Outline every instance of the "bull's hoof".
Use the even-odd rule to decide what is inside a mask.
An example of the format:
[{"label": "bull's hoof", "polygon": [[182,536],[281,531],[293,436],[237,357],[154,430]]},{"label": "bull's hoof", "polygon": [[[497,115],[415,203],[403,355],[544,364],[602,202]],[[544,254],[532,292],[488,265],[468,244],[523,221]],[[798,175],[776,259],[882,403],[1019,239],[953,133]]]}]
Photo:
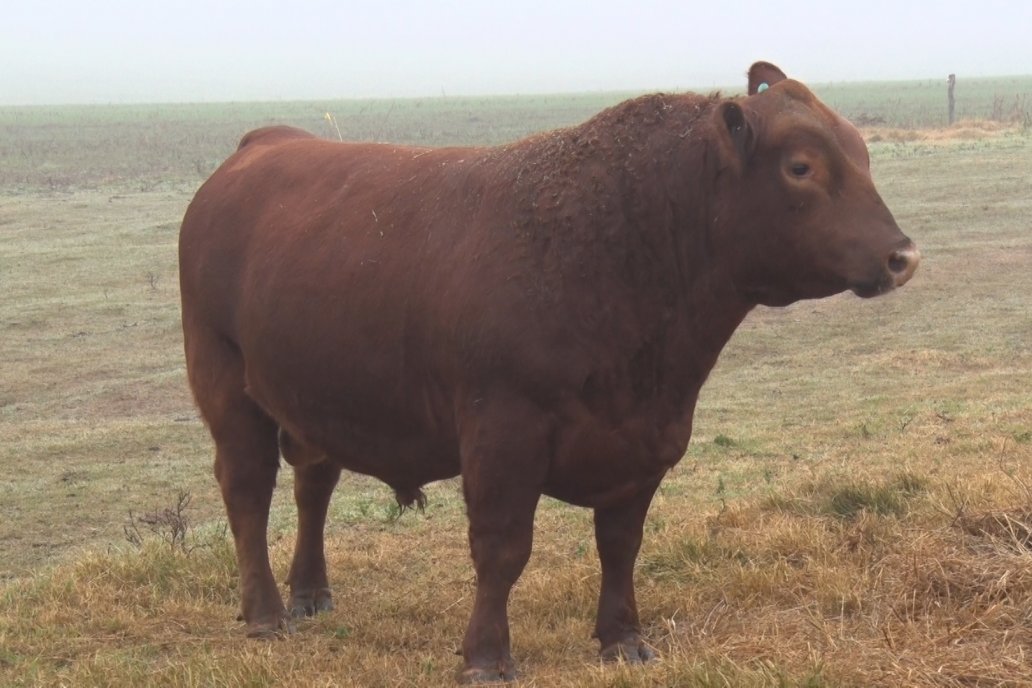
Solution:
[{"label": "bull's hoof", "polygon": [[248,624],[247,629],[247,637],[262,640],[272,640],[281,639],[294,633],[296,629],[292,620],[285,616],[283,616],[277,620],[261,622],[256,622]]},{"label": "bull's hoof", "polygon": [[466,668],[460,672],[457,678],[459,683],[463,685],[497,685],[509,683],[516,680],[517,674],[514,666],[510,663],[503,666],[486,668],[478,667]]},{"label": "bull's hoof", "polygon": [[607,662],[616,662],[621,661],[631,664],[642,664],[654,661],[657,657],[656,652],[638,636],[630,636],[603,648],[600,653],[601,659]]},{"label": "bull's hoof", "polygon": [[289,607],[291,617],[295,619],[314,616],[320,612],[330,611],[334,608],[331,591],[328,587],[311,590],[304,590],[292,592]]}]

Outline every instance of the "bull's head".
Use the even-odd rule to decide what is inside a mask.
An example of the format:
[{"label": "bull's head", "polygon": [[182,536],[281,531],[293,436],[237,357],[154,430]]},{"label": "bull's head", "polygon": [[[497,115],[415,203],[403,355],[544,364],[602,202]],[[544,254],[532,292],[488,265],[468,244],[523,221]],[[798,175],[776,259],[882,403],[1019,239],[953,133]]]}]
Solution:
[{"label": "bull's head", "polygon": [[909,281],[921,258],[912,241],[902,233],[875,188],[871,177],[869,153],[856,127],[821,103],[806,86],[785,76],[777,67],[760,61],[750,68],[748,95],[721,103],[715,115],[721,140],[721,151],[734,191],[724,210],[728,217],[720,238],[732,260],[732,269],[737,289],[753,302],[780,306],[802,298],[819,298],[849,289],[863,298],[885,293]]}]

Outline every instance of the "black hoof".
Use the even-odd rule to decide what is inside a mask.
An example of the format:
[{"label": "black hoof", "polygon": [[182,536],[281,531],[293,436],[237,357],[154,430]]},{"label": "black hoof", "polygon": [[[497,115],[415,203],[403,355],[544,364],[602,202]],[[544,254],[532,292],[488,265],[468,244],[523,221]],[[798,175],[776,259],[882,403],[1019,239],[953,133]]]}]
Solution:
[{"label": "black hoof", "polygon": [[291,617],[296,619],[313,616],[320,612],[333,610],[332,594],[329,588],[319,588],[321,589],[300,591],[292,593],[289,606]]},{"label": "black hoof", "polygon": [[631,664],[644,664],[656,660],[657,653],[638,636],[633,636],[609,645],[601,650],[600,655],[602,660],[608,662],[616,662],[621,661]]},{"label": "black hoof", "polygon": [[262,640],[271,640],[282,639],[289,635],[293,634],[296,630],[294,623],[290,618],[284,616],[275,621],[248,623],[247,632],[247,637]]},{"label": "black hoof", "polygon": [[502,668],[467,668],[461,671],[458,676],[458,682],[463,685],[497,685],[506,684],[516,680],[517,675],[514,667],[510,665]]}]

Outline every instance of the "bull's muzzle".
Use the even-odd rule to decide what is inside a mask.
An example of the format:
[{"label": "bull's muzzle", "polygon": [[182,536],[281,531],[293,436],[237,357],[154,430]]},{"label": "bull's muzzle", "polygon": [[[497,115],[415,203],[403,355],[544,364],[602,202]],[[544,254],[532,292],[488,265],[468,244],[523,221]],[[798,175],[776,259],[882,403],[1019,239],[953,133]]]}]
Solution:
[{"label": "bull's muzzle", "polygon": [[905,284],[912,276],[920,263],[921,257],[919,250],[911,243],[906,247],[895,251],[889,256],[887,266],[889,271],[893,278],[893,287],[899,287]]}]

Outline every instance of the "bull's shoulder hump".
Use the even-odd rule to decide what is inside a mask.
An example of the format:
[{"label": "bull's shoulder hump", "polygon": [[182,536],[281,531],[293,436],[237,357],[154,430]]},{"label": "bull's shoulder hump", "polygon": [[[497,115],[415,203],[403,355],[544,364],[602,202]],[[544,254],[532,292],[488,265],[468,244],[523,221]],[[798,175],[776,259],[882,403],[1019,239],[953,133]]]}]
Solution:
[{"label": "bull's shoulder hump", "polygon": [[260,128],[251,131],[243,136],[238,146],[238,150],[255,145],[270,145],[289,140],[304,139],[312,139],[317,138],[307,131],[294,127],[280,125]]}]

